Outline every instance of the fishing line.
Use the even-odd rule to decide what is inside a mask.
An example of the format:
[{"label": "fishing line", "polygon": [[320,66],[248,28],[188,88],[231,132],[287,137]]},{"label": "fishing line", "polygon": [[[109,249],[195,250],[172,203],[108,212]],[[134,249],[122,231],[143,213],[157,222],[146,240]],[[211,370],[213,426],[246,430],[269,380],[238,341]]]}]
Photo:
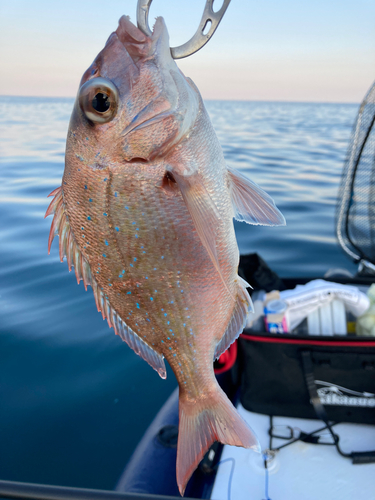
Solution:
[{"label": "fishing line", "polygon": [[215,467],[216,468],[220,465],[229,461],[233,462],[232,463],[230,474],[228,482],[228,500],[231,500],[231,492],[232,482],[234,471],[235,463],[235,459],[231,457],[220,461],[218,463]]},{"label": "fishing line", "polygon": [[269,497],[268,491],[269,485],[269,472],[267,463],[267,459],[269,458],[267,451],[266,452],[262,454],[264,460],[265,472],[265,500],[271,500]]}]

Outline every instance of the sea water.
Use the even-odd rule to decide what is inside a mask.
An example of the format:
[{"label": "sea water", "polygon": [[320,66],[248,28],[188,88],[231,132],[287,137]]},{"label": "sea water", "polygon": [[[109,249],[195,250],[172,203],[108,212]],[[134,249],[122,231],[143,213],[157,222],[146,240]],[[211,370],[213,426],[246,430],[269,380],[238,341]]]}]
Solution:
[{"label": "sea water", "polygon": [[[0,479],[96,488],[113,488],[133,450],[154,416],[176,385],[173,374],[169,369],[166,382],[118,338],[96,310],[93,294],[77,284],[74,273],[69,273],[66,262],[59,263],[57,239],[48,257],[47,244],[51,218],[43,219],[49,200],[46,195],[60,185],[64,166],[65,141],[73,99],[0,97]],[[236,222],[235,227],[241,253],[258,252],[280,276],[323,276],[327,269],[341,267],[355,272],[355,267],[341,251],[336,241],[334,230],[334,212],[341,171],[358,105],[255,102],[208,102],[206,104],[229,166],[236,168],[256,182],[272,196],[288,222],[286,227],[256,227]]]}]

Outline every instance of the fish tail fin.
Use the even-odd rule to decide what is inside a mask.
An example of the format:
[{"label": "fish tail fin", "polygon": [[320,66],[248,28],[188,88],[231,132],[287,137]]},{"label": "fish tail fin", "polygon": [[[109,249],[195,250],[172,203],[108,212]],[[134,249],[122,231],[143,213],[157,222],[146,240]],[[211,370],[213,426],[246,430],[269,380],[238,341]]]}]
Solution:
[{"label": "fish tail fin", "polygon": [[215,390],[201,402],[191,401],[180,392],[179,407],[179,428],[177,454],[177,481],[180,493],[183,496],[187,483],[210,446],[216,441],[230,445],[253,449],[255,451],[260,452],[260,446],[257,438],[253,432],[238,413],[218,384]]}]

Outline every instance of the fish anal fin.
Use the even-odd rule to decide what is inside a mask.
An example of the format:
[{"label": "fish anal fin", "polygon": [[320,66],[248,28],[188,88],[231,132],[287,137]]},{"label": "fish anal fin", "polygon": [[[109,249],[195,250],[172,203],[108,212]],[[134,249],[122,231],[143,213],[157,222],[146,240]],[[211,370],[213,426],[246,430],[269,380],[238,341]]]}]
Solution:
[{"label": "fish anal fin", "polygon": [[158,373],[161,378],[166,379],[167,374],[163,355],[158,353],[144,341],[122,320],[120,316],[112,307],[108,299],[103,296],[102,292],[97,285],[93,285],[94,294],[96,295],[95,300],[98,307],[107,319],[109,326],[114,328],[115,332],[131,349],[151,366]]},{"label": "fish anal fin", "polygon": [[272,226],[285,225],[285,218],[275,205],[273,199],[262,189],[256,184],[251,181],[237,171],[228,167],[229,184],[235,220],[243,221],[253,225],[265,225]]},{"label": "fish anal fin", "polygon": [[225,444],[249,448],[260,453],[260,445],[255,435],[238,413],[217,383],[215,389],[203,401],[189,401],[180,391],[179,408],[179,427],[177,453],[177,482],[181,495],[183,495],[188,481],[209,447],[216,441]]},{"label": "fish anal fin", "polygon": [[157,371],[161,378],[166,378],[166,369],[163,356],[155,351],[144,341],[121,319],[119,315],[112,307],[109,301],[104,295],[98,284],[92,276],[89,263],[82,254],[76,242],[67,217],[62,197],[62,188],[58,188],[50,194],[55,196],[47,210],[46,215],[55,214],[51,224],[48,246],[48,254],[55,235],[59,235],[59,249],[61,262],[66,255],[69,270],[70,272],[73,265],[78,284],[83,279],[85,289],[87,290],[87,285],[91,285],[93,290],[96,304],[98,311],[102,313],[103,319],[107,319],[109,327],[113,327],[116,334],[120,336],[129,346],[153,368]]},{"label": "fish anal fin", "polygon": [[237,277],[238,283],[238,293],[231,318],[224,334],[216,346],[214,355],[214,359],[218,359],[239,336],[242,332],[245,326],[248,313],[253,311],[253,306],[252,301],[246,289],[249,285],[239,277]]}]

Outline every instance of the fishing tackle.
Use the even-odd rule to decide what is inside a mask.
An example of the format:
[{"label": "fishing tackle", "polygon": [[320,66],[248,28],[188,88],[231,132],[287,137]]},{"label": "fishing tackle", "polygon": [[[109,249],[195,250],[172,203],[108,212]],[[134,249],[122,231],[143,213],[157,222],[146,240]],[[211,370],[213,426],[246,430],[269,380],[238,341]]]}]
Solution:
[{"label": "fishing tackle", "polygon": [[[209,41],[216,30],[224,15],[231,0],[224,0],[220,9],[216,13],[213,9],[214,0],[206,0],[203,14],[200,23],[196,32],[190,40],[182,45],[170,48],[173,59],[179,59],[187,57],[193,54],[199,50]],[[152,35],[148,22],[148,15],[152,0],[138,0],[137,7],[137,23],[138,27],[145,35],[150,36]]]}]

